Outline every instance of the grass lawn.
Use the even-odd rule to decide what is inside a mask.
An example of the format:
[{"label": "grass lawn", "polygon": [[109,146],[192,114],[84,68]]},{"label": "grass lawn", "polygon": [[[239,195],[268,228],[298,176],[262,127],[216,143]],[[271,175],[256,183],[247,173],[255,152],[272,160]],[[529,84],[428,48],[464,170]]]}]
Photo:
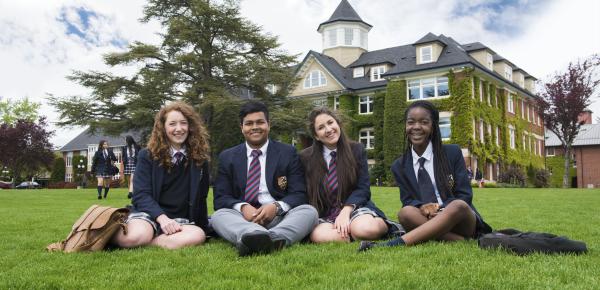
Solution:
[{"label": "grass lawn", "polygon": [[[97,201],[95,189],[74,190],[0,190],[0,289],[23,288],[29,289],[52,288],[84,289],[91,288],[178,289],[182,288],[203,289],[263,288],[280,289],[409,289],[416,288],[437,289],[441,288],[458,289],[592,289],[600,286],[600,190],[526,189],[475,189],[475,204],[487,222],[495,228],[511,227],[523,230],[550,232],[586,242],[590,252],[585,255],[534,255],[519,257],[500,251],[487,251],[479,249],[475,241],[452,243],[433,242],[412,247],[377,249],[367,253],[356,253],[358,244],[296,245],[271,255],[239,258],[234,248],[221,240],[213,239],[203,246],[171,251],[153,248],[77,254],[46,253],[45,245],[63,239],[76,219],[91,205],[98,202],[103,205],[122,206],[128,202],[125,189],[112,189],[108,200]],[[397,188],[373,188],[373,199],[391,218],[400,206]]]}]

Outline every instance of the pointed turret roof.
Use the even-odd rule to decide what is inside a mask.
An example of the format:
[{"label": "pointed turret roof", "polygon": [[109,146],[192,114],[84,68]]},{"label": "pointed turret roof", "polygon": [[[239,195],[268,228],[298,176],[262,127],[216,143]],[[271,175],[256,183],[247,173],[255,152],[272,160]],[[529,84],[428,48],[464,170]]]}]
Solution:
[{"label": "pointed turret roof", "polygon": [[320,24],[317,30],[320,31],[322,26],[331,23],[339,21],[354,22],[358,22],[363,24],[371,28],[371,25],[363,21],[347,0],[342,0],[334,12],[328,20]]}]

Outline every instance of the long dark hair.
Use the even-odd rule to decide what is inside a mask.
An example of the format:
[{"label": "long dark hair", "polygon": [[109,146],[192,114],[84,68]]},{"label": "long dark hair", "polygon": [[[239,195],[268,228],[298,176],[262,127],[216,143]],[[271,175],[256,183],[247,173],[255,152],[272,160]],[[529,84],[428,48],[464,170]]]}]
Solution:
[{"label": "long dark hair", "polygon": [[131,135],[127,135],[126,138],[126,143],[127,147],[133,147],[133,148],[137,147],[137,144],[134,139]]},{"label": "long dark hair", "polygon": [[[412,103],[407,107],[404,113],[404,122],[406,125],[406,121],[409,111],[418,107],[422,108],[428,111],[432,120],[432,131],[429,137],[432,144],[433,158],[433,164],[436,186],[443,200],[453,195],[452,181],[453,177],[449,167],[449,163],[443,148],[442,140],[439,125],[439,112],[433,104],[427,101],[418,100]],[[406,161],[408,156],[412,156],[412,145],[405,131],[405,143],[403,162]]]},{"label": "long dark hair", "polygon": [[[302,152],[301,155],[302,162],[306,170],[305,175],[309,203],[317,209],[322,215],[330,208],[341,204],[347,199],[351,192],[356,186],[358,175],[360,169],[352,151],[351,144],[356,143],[349,140],[343,130],[341,120],[335,113],[324,107],[314,109],[309,113],[308,120],[308,130],[313,136],[313,145]],[[337,154],[336,158],[337,166],[338,185],[335,205],[331,205],[328,198],[329,193],[324,183],[325,176],[327,173],[327,165],[323,157],[323,142],[316,140],[315,121],[320,114],[325,114],[330,116],[337,122],[340,129],[340,136],[337,145]],[[309,164],[310,168],[306,168]]]},{"label": "long dark hair", "polygon": [[98,146],[98,151],[102,151],[104,150],[103,145],[105,143],[107,143],[107,140],[100,140]]}]

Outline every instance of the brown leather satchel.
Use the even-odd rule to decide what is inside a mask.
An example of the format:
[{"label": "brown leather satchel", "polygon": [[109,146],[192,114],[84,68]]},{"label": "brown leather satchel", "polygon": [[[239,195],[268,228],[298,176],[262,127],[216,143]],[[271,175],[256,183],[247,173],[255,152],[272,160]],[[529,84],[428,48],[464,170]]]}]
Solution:
[{"label": "brown leather satchel", "polygon": [[96,251],[103,250],[114,234],[120,229],[126,234],[127,230],[125,222],[129,212],[128,208],[115,208],[103,206],[93,205],[77,220],[73,226],[71,231],[65,240],[48,245],[46,249],[49,251],[60,251],[68,253],[72,252],[91,251]]}]

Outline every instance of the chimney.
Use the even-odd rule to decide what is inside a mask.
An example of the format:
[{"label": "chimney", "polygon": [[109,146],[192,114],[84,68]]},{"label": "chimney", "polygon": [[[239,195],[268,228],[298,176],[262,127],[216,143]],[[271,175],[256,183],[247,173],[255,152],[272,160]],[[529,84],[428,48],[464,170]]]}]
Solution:
[{"label": "chimney", "polygon": [[592,124],[592,111],[590,110],[584,110],[583,112],[579,114],[578,119],[578,123],[581,125],[588,124]]}]

